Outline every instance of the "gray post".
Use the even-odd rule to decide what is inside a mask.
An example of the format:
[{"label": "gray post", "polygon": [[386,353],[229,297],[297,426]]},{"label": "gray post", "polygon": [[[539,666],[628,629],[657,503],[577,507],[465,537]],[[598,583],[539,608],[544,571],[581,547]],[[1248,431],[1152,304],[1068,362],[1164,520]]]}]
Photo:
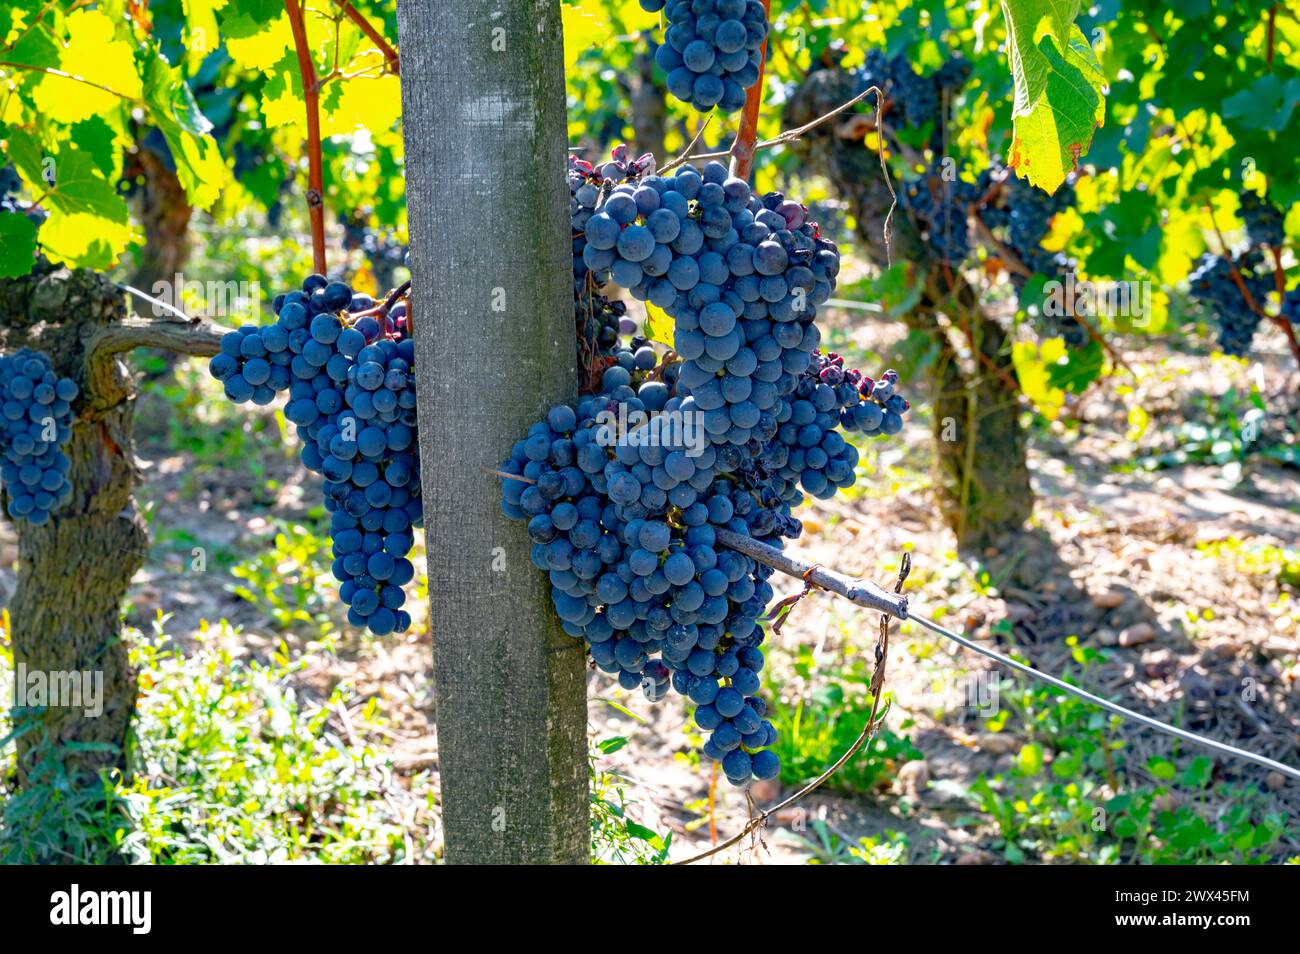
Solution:
[{"label": "gray post", "polygon": [[545,577],[531,563],[525,529],[501,515],[499,478],[489,475],[552,403],[573,399],[576,383],[569,198],[564,176],[567,140],[562,27],[558,0],[399,0],[398,6],[421,454],[440,768],[447,860],[453,863],[586,863],[589,855],[584,658],[580,642],[564,634],[552,610]]}]

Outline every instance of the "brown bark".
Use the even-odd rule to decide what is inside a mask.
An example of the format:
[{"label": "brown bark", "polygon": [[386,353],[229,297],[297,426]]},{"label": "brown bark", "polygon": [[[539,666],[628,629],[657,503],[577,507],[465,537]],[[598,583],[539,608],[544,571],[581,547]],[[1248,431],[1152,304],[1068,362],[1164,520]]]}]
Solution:
[{"label": "brown bark", "polygon": [[133,286],[153,295],[156,281],[173,282],[176,274],[182,272],[189,259],[190,251],[188,228],[193,212],[182,185],[175,172],[169,169],[164,158],[150,148],[140,147],[133,159],[143,180],[138,196],[137,213],[144,230],[145,241],[138,253],[137,265],[131,280]]}]

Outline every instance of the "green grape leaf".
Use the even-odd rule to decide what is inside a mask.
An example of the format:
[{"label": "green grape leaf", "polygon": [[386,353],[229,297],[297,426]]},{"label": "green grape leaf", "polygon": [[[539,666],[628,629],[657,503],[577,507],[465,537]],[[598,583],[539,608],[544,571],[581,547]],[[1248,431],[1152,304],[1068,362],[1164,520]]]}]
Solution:
[{"label": "green grape leaf", "polygon": [[[56,68],[59,63],[59,47],[44,29],[32,29],[20,38],[11,49],[5,51],[4,60],[19,66],[28,66],[41,69]],[[29,74],[39,79],[42,74],[34,73]]]},{"label": "green grape leaf", "polygon": [[1247,88],[1223,100],[1222,107],[1223,116],[1227,119],[1235,119],[1247,128],[1270,131],[1282,131],[1288,127],[1296,107],[1300,102],[1300,78],[1293,77],[1284,81],[1274,74],[1265,74],[1257,79]]},{"label": "green grape leaf", "polygon": [[24,275],[31,270],[37,245],[37,226],[21,213],[0,213],[0,278],[12,278]]},{"label": "green grape leaf", "polygon": [[98,170],[110,179],[115,179],[120,175],[122,152],[117,140],[118,134],[101,116],[96,116],[73,125],[69,136],[80,149],[89,155]]},{"label": "green grape leaf", "polygon": [[179,69],[170,66],[162,55],[151,48],[147,54],[146,68],[145,99],[150,118],[166,139],[176,165],[177,175],[191,203],[200,208],[210,208],[219,196],[227,178],[227,169],[214,139],[210,136],[211,125],[199,108]]},{"label": "green grape leaf", "polygon": [[[45,254],[51,261],[77,267],[104,269],[114,264],[131,239],[128,207],[109,180],[100,171],[91,155],[71,143],[64,142],[57,153],[51,155],[34,137],[22,130],[12,130],[8,132],[9,157],[22,176],[38,194],[44,189],[41,206],[49,210],[49,217],[39,230],[39,240]],[[46,178],[47,171],[52,174],[53,182]]]},{"label": "green grape leaf", "polygon": [[[1075,394],[1083,393],[1087,388],[1102,372],[1104,365],[1104,352],[1100,344],[1090,338],[1081,348],[1066,349],[1063,358],[1050,366],[1047,381],[1049,387]],[[1086,319],[1092,322],[1096,319]]]},{"label": "green grape leaf", "polygon": [[90,155],[71,143],[65,143],[54,158],[54,182],[43,201],[55,210],[67,214],[82,214],[101,218],[109,222],[124,224],[128,222],[128,211],[124,200],[118,195],[111,182],[102,175]]},{"label": "green grape leaf", "polygon": [[1104,76],[1097,56],[1074,21],[1080,6],[1079,0],[1002,0],[1015,93],[1009,164],[1034,185],[1054,193],[1090,145],[1094,132],[1104,119]]}]

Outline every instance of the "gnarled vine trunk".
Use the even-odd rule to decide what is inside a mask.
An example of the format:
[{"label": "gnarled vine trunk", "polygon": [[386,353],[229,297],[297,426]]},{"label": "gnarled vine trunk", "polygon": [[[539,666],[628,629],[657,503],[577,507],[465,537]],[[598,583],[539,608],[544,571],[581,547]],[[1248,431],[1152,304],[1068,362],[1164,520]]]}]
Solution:
[{"label": "gnarled vine trunk", "polygon": [[[861,114],[846,121],[824,123],[790,147],[803,153],[805,170],[825,176],[851,209],[864,252],[876,267],[885,268],[889,262],[908,262],[927,270],[920,300],[905,317],[909,326],[928,335],[936,353],[931,395],[940,505],[945,519],[963,547],[978,547],[1022,526],[1033,506],[1027,461],[1027,436],[1021,424],[1016,375],[1002,326],[981,307],[976,290],[959,273],[938,263],[901,209],[893,213],[889,254],[882,237],[893,200],[876,152],[863,146]],[[788,101],[784,115],[789,126],[801,126],[827,113],[855,95],[854,81],[846,72],[831,68],[812,71]]]},{"label": "gnarled vine trunk", "polygon": [[15,668],[42,675],[84,673],[102,675],[102,694],[93,706],[74,696],[53,700],[56,704],[15,710],[15,722],[34,719],[38,726],[18,739],[19,783],[24,783],[38,760],[53,755],[72,785],[94,785],[101,769],[127,770],[125,744],[138,690],[121,624],[122,605],[131,580],[143,564],[148,549],[148,532],[132,496],[139,473],[133,445],[134,381],[120,354],[135,347],[154,346],[192,354],[214,354],[222,330],[206,322],[157,321],[129,316],[124,295],[102,274],[82,270],[72,271],[40,261],[29,276],[0,282],[0,349],[8,353],[25,346],[49,355],[58,374],[75,380],[82,393],[72,405],[76,416],[67,446],[73,494],[42,527],[16,520],[19,554],[16,590],[10,608]]},{"label": "gnarled vine trunk", "polygon": [[190,251],[188,228],[193,212],[183,187],[167,158],[143,143],[137,153],[136,162],[143,181],[139,191],[137,206],[139,218],[144,228],[145,240],[138,253],[137,267],[132,278],[133,286],[154,295],[154,283],[161,281],[171,283],[188,262]]},{"label": "gnarled vine trunk", "polygon": [[[20,560],[11,616],[15,668],[42,674],[86,672],[103,673],[102,710],[97,717],[67,703],[15,712],[16,720],[36,719],[40,730],[23,734],[18,741],[20,784],[47,743],[60,744],[63,766],[73,780],[95,774],[102,768],[125,769],[124,743],[136,696],[136,682],[120,627],[121,604],[133,574],[142,566],[147,550],[147,531],[131,497],[136,471],[132,440],[133,399],[124,367],[105,366],[94,382],[86,379],[86,346],[103,327],[126,316],[123,297],[102,274],[41,267],[29,277],[0,286],[0,332],[6,353],[26,346],[49,354],[57,372],[78,382],[85,401],[65,450],[71,462],[72,499],[43,527],[16,520]],[[68,747],[65,743],[105,743],[105,750]]]}]

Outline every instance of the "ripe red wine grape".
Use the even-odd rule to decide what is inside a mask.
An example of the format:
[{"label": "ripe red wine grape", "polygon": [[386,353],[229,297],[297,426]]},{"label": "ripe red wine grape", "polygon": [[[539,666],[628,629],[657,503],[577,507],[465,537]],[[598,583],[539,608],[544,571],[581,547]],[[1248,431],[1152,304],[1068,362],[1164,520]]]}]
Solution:
[{"label": "ripe red wine grape", "polygon": [[655,51],[655,62],[666,76],[667,90],[676,98],[706,113],[714,108],[729,113],[739,110],[745,103],[746,93],[759,79],[762,47],[769,30],[766,11],[758,0],[641,0],[641,7],[648,12],[663,11],[668,23],[663,42]]},{"label": "ripe red wine grape", "polygon": [[355,293],[347,284],[312,274],[299,289],[275,298],[276,322],[263,327],[247,326],[225,336],[209,367],[232,401],[269,404],[279,392],[288,391],[284,413],[303,442],[301,458],[305,466],[323,477],[324,506],[330,512],[334,562],[332,568],[351,623],[379,635],[407,630],[411,623],[402,587],[414,577],[412,528],[422,525],[416,421],[414,346],[408,334],[406,304],[400,303],[387,313],[368,296]]},{"label": "ripe red wine grape", "polygon": [[49,523],[52,512],[71,496],[72,486],[68,476],[70,462],[63,450],[72,433],[72,404],[80,392],[75,382],[56,373],[47,354],[23,348],[7,356],[0,355],[0,478],[7,496],[7,513],[14,519],[37,525]]},{"label": "ripe red wine grape", "polygon": [[[718,544],[717,530],[726,529],[776,546],[802,532],[791,510],[803,499],[799,481],[822,496],[851,483],[857,453],[839,433],[897,434],[908,406],[891,371],[875,382],[817,350],[816,310],[832,293],[839,268],[838,249],[809,221],[806,208],[775,192],[759,197],[718,163],[656,176],[652,157],[630,158],[622,148],[605,164],[570,163],[576,289],[584,282],[611,297],[618,285],[661,306],[675,320],[674,355],[664,355],[644,338],[620,336],[605,353],[594,391],[574,405],[556,405],[522,437],[502,466],[502,513],[527,525],[535,565],[549,576],[553,603],[567,633],[584,640],[595,666],[656,701],[673,689],[695,703],[695,723],[707,736],[703,750],[735,785],[779,775],[780,763],[770,747],[777,739],[760,692],[765,630],[760,620],[774,595],[769,568]],[[791,450],[782,437],[796,442],[800,469],[789,469]],[[795,416],[818,431],[784,429]],[[684,420],[697,425],[693,433],[673,425]]]}]

